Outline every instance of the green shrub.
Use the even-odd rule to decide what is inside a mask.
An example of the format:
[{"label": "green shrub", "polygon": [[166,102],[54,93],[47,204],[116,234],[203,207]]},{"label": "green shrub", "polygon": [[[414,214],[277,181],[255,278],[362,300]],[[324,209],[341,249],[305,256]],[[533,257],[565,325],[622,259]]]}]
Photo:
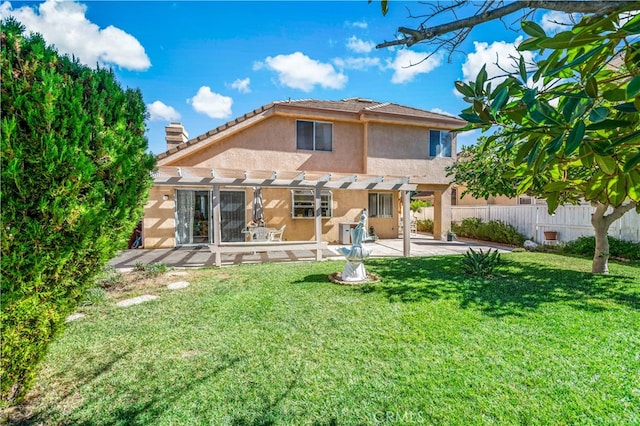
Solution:
[{"label": "green shrub", "polygon": [[162,274],[166,272],[168,269],[166,264],[162,262],[158,262],[147,265],[145,269],[145,275],[148,277],[154,277]]},{"label": "green shrub", "polygon": [[452,230],[457,236],[461,237],[507,244],[518,246],[522,245],[526,239],[525,235],[520,234],[515,227],[497,220],[492,220],[485,222],[477,218],[464,218],[460,224],[456,223],[452,223]]},{"label": "green shrub", "polygon": [[469,248],[462,259],[463,271],[468,274],[481,277],[487,277],[493,274],[494,269],[500,262],[500,255],[498,250],[489,249],[486,253],[481,249],[477,252],[472,249],[474,248]]},{"label": "green shrub", "polygon": [[107,296],[105,291],[101,287],[91,288],[87,289],[80,303],[81,306],[92,306],[104,304],[107,300]]},{"label": "green shrub", "polygon": [[136,261],[134,265],[134,270],[142,272],[145,271],[146,267],[145,263],[141,261]]},{"label": "green shrub", "polygon": [[422,220],[418,220],[416,223],[417,229],[420,232],[425,232],[432,233],[433,231],[433,221],[430,219],[426,219]]},{"label": "green shrub", "polygon": [[90,69],[65,56],[61,56],[38,35],[25,36],[23,26],[11,18],[2,22],[0,67],[1,77],[0,123],[1,222],[1,296],[0,333],[2,337],[2,356],[0,360],[0,405],[19,403],[33,381],[38,363],[44,357],[50,341],[62,329],[66,317],[73,312],[103,266],[121,248],[125,247],[130,231],[139,220],[151,182],[150,172],[154,166],[154,157],[149,153],[145,132],[146,108],[140,91],[120,88],[111,69]]},{"label": "green shrub", "polygon": [[110,290],[125,285],[125,280],[124,275],[115,268],[111,266],[107,265],[102,270],[95,280],[97,285],[101,288],[106,290]]},{"label": "green shrub", "polygon": [[[608,239],[610,256],[633,260],[640,260],[640,243],[636,243],[619,239],[609,236]],[[575,254],[592,257],[595,250],[595,236],[583,236],[575,240],[568,242],[561,247],[562,252],[570,254]]]}]

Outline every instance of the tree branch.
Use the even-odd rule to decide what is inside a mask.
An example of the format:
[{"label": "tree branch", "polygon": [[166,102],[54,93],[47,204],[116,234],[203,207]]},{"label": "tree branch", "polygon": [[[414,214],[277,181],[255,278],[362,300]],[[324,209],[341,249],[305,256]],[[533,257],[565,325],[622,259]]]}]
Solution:
[{"label": "tree branch", "polygon": [[608,215],[604,216],[604,218],[608,223],[610,225],[621,217],[627,212],[635,208],[638,202],[633,201],[628,204],[615,207],[613,211]]},{"label": "tree branch", "polygon": [[405,35],[403,38],[378,44],[375,48],[382,48],[401,45],[411,46],[425,40],[430,40],[442,35],[466,29],[470,29],[479,24],[504,17],[517,11],[525,9],[543,9],[573,13],[588,13],[599,16],[632,6],[629,10],[640,10],[640,3],[636,0],[601,1],[594,0],[590,1],[575,1],[527,0],[518,1],[490,10],[486,10],[476,15],[440,25],[424,28],[413,29],[401,26],[397,31]]}]

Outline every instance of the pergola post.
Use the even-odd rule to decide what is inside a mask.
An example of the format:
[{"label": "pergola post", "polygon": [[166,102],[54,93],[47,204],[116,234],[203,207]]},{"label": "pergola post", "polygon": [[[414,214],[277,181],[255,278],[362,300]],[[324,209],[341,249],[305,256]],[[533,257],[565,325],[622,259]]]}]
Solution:
[{"label": "pergola post", "polygon": [[410,219],[410,191],[402,191],[402,198],[403,226],[403,257],[410,257],[410,234],[411,228]]},{"label": "pergola post", "polygon": [[221,253],[219,249],[221,241],[221,223],[220,200],[220,185],[216,184],[213,184],[212,193],[212,204],[213,226],[213,243],[216,248],[215,253],[215,262],[216,266],[220,267],[222,263],[221,257]]},{"label": "pergola post", "polygon": [[315,192],[314,205],[315,209],[314,226],[314,236],[316,244],[316,260],[318,261],[322,260],[322,251],[321,247],[322,237],[322,220],[321,197],[321,187],[316,185]]}]

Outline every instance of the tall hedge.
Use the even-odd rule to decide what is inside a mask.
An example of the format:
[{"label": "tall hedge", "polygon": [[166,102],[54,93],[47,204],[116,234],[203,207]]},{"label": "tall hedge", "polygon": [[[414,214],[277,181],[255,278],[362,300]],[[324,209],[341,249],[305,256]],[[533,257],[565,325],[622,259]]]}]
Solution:
[{"label": "tall hedge", "polygon": [[139,219],[151,184],[150,173],[154,166],[154,157],[149,153],[145,132],[146,108],[139,90],[121,89],[111,70],[89,68],[66,56],[61,56],[38,35],[25,35],[23,26],[13,19],[2,22],[1,39],[1,221],[1,390],[2,406],[18,402],[28,389],[51,340],[62,330],[65,319],[75,308],[84,291],[107,261],[125,246],[127,237]]}]

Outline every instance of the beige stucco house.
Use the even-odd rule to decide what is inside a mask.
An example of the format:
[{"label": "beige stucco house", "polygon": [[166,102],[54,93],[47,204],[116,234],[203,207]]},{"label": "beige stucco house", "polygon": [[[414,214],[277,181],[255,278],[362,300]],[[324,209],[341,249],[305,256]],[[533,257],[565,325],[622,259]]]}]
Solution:
[{"label": "beige stucco house", "polygon": [[143,224],[144,247],[161,248],[230,241],[244,241],[244,231],[251,220],[254,192],[260,188],[266,225],[273,228],[286,226],[283,241],[309,241],[340,242],[347,228],[358,220],[363,208],[368,210],[368,224],[379,238],[398,238],[403,208],[408,213],[410,191],[433,191],[435,214],[434,235],[440,239],[450,227],[451,192],[444,168],[455,160],[456,140],[452,130],[465,125],[461,119],[396,104],[356,98],[337,101],[311,100],[291,100],[270,103],[190,140],[180,122],[166,126],[167,151],[158,155],[155,182],[145,209]]}]

